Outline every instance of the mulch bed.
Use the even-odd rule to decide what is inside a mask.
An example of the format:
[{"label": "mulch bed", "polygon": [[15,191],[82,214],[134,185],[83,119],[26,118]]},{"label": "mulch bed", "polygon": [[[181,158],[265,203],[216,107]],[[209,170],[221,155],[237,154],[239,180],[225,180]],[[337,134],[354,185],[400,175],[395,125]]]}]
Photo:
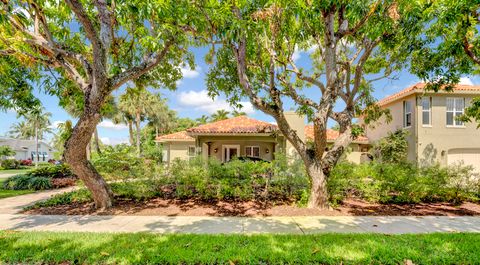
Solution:
[{"label": "mulch bed", "polygon": [[389,204],[375,204],[353,199],[347,200],[341,205],[331,210],[317,210],[298,207],[290,203],[286,203],[274,205],[270,203],[258,202],[259,201],[236,202],[216,201],[218,202],[205,202],[193,200],[171,200],[157,198],[139,202],[121,199],[117,199],[116,204],[113,208],[107,211],[97,212],[94,208],[92,203],[75,204],[33,209],[23,212],[27,214],[58,215],[145,215],[172,216],[314,216],[318,215],[331,216],[423,216],[431,215],[440,216],[467,216],[480,215],[480,204],[471,203],[467,202],[460,205],[456,205],[449,203],[428,203],[397,205]]}]

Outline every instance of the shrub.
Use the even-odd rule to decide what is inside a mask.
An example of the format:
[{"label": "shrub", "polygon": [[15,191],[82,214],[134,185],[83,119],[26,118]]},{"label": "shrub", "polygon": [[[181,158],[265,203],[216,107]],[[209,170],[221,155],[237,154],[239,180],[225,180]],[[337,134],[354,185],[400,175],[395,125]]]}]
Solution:
[{"label": "shrub", "polygon": [[398,130],[394,132],[389,132],[387,136],[381,139],[374,145],[372,149],[374,157],[386,163],[402,163],[407,161],[408,142],[406,138],[409,132],[405,130]]},{"label": "shrub", "polygon": [[6,157],[13,156],[17,153],[10,147],[8,146],[0,146],[0,158],[2,157]]},{"label": "shrub", "polygon": [[3,188],[9,190],[25,190],[29,189],[29,188],[31,177],[27,175],[15,175],[17,176],[13,176],[6,179],[3,184]]},{"label": "shrub", "polygon": [[458,203],[464,201],[475,201],[479,199],[478,189],[480,182],[477,175],[473,174],[473,168],[460,165],[445,167],[437,165],[419,168],[413,164],[407,163],[382,163],[372,162],[367,164],[356,165],[349,163],[339,163],[333,170],[328,182],[328,186],[331,198],[330,199],[334,204],[338,204],[347,197],[354,197],[363,199],[371,202],[390,203],[404,203],[437,202],[437,201]]},{"label": "shrub", "polygon": [[52,184],[50,179],[45,177],[31,177],[29,181],[28,188],[28,189],[35,190],[45,190],[50,189],[52,188]]},{"label": "shrub", "polygon": [[6,159],[1,161],[1,167],[4,169],[16,169],[20,168],[20,162],[14,159]]},{"label": "shrub", "polygon": [[53,196],[47,200],[38,202],[31,206],[26,207],[25,210],[36,208],[49,207],[60,205],[65,205],[75,203],[82,203],[89,202],[93,201],[91,195],[90,191],[86,189],[82,189],[70,192],[66,192],[62,194],[58,194]]},{"label": "shrub", "polygon": [[102,174],[106,175],[107,178],[114,179],[118,179],[135,178],[144,177],[149,171],[145,162],[143,158],[137,158],[134,150],[131,146],[123,145],[117,145],[115,146],[108,146],[103,150],[102,154],[97,156],[92,159],[92,163],[98,171]]},{"label": "shrub", "polygon": [[49,165],[40,167],[29,172],[27,174],[33,177],[37,177],[56,178],[68,178],[75,177],[75,176],[67,164],[61,164],[59,165]]},{"label": "shrub", "polygon": [[20,163],[22,166],[32,166],[33,162],[31,159],[27,159],[25,160],[21,160]]},{"label": "shrub", "polygon": [[[222,163],[216,159],[211,159],[205,162],[200,158],[196,158],[190,161],[176,160],[172,162],[170,169],[170,175],[165,178],[168,182],[169,187],[173,187],[175,197],[180,199],[195,198],[206,200],[255,200],[259,199],[270,200],[299,200],[303,195],[303,190],[308,189],[309,184],[301,161],[296,161],[292,163],[288,164],[286,158],[279,153],[275,161],[271,163],[259,161],[258,162],[248,161],[233,160],[226,163]],[[285,171],[278,169],[279,168],[285,169]]]}]

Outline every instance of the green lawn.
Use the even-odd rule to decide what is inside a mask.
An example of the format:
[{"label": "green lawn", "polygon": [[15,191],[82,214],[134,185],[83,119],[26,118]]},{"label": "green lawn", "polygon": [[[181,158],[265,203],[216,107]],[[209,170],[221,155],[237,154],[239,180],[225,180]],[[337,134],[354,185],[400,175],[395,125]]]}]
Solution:
[{"label": "green lawn", "polygon": [[34,190],[7,190],[3,189],[3,182],[6,180],[4,179],[0,179],[0,199],[10,197],[27,194],[35,192]]},{"label": "green lawn", "polygon": [[27,232],[0,231],[0,263],[21,263],[50,264],[54,263],[99,264],[201,264],[209,263],[232,264],[320,263],[325,264],[403,264],[407,259],[416,264],[480,264],[480,234],[467,234],[463,233],[449,234],[405,235],[357,234],[327,234],[303,236],[295,235],[165,235],[138,233],[134,234]]},{"label": "green lawn", "polygon": [[34,168],[32,167],[33,168],[23,169],[7,169],[9,170],[4,169],[0,170],[0,175],[5,174],[22,174],[26,173]]}]

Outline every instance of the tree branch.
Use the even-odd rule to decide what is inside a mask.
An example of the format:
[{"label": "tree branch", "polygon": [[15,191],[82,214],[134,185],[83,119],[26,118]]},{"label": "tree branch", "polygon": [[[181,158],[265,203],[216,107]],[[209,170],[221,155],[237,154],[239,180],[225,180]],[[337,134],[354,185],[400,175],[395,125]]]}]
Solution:
[{"label": "tree branch", "polygon": [[368,12],[355,26],[351,28],[347,28],[348,26],[348,21],[346,27],[340,27],[340,29],[334,34],[339,38],[341,38],[348,35],[352,35],[356,34],[357,31],[364,26],[364,25],[368,20],[374,13],[381,1],[380,0],[376,2],[375,2]]},{"label": "tree branch", "polygon": [[472,47],[469,42],[466,36],[465,36],[463,40],[463,48],[466,54],[472,59],[475,64],[480,65],[480,59],[473,51]]},{"label": "tree branch", "polygon": [[174,38],[172,38],[166,42],[164,48],[154,56],[150,56],[140,64],[132,67],[116,75],[110,79],[112,85],[110,90],[115,90],[130,80],[135,79],[139,77],[152,69],[158,65],[164,58],[167,54],[170,48],[175,42]]}]

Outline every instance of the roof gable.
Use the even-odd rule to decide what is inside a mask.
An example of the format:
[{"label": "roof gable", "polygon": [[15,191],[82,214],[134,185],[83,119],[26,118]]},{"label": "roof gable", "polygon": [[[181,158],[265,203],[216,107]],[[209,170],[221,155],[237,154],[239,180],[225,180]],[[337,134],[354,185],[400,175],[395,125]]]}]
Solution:
[{"label": "roof gable", "polygon": [[237,134],[260,133],[271,133],[278,130],[278,128],[276,125],[244,116],[240,116],[232,118],[223,120],[202,125],[188,129],[187,130],[188,133],[197,134]]},{"label": "roof gable", "polygon": [[179,131],[181,132],[176,132],[171,134],[163,135],[156,137],[156,141],[160,142],[173,141],[194,141],[195,139],[189,135],[188,135],[186,131]]},{"label": "roof gable", "polygon": [[[379,106],[383,106],[388,104],[406,97],[415,93],[424,93],[426,84],[421,82],[406,88],[392,95],[386,97],[378,101],[377,103]],[[453,91],[448,93],[452,93],[462,91],[471,91],[476,93],[480,93],[480,86],[458,84],[454,86]]]}]

